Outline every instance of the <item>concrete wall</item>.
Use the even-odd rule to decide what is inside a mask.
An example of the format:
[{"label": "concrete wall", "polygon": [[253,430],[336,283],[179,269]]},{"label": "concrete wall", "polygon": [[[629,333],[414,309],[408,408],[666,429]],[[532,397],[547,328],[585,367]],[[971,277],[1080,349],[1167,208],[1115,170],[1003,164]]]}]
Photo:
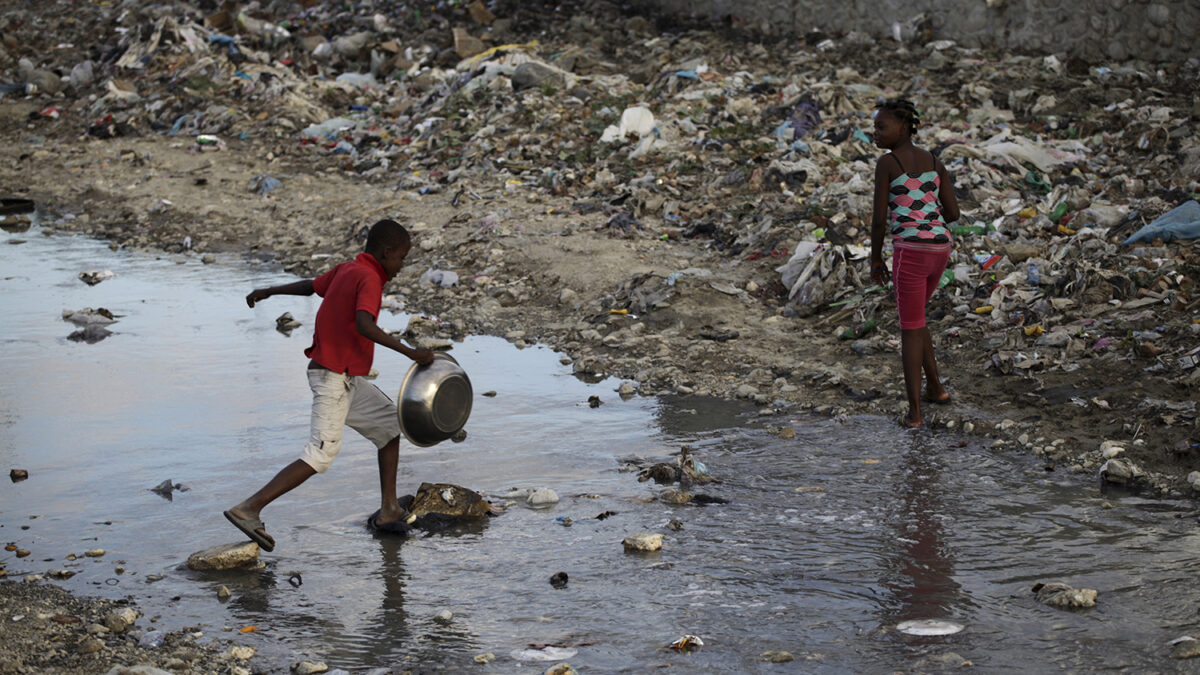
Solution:
[{"label": "concrete wall", "polygon": [[893,24],[900,25],[906,38],[923,26],[931,30],[933,39],[949,39],[969,48],[981,46],[1078,57],[1091,62],[1117,61],[1132,57],[1155,61],[1170,61],[1200,55],[1200,0],[971,0],[723,0],[649,0],[663,12],[701,20],[720,20],[735,16],[735,24],[770,35],[802,35],[814,29],[831,32],[863,31],[877,38],[893,35]]}]

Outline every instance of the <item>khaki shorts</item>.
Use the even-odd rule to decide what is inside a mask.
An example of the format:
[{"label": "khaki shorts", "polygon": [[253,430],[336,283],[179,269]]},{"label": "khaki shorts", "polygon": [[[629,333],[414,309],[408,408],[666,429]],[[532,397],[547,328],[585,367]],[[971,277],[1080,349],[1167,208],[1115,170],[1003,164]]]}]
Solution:
[{"label": "khaki shorts", "polygon": [[326,471],[340,451],[344,427],[348,426],[381,448],[401,434],[396,404],[377,387],[361,376],[350,376],[320,368],[307,370],[309,383],[313,393],[310,438],[301,459],[319,473]]}]

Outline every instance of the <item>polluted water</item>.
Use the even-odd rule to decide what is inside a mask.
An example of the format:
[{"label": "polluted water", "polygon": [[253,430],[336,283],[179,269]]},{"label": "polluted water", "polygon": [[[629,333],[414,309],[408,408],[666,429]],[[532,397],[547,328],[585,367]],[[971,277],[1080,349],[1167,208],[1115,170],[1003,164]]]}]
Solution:
[{"label": "polluted water", "polygon": [[[194,255],[114,251],[86,237],[46,236],[36,229],[0,235],[0,285],[6,316],[0,363],[0,458],[29,476],[0,488],[0,524],[7,539],[32,555],[5,560],[11,580],[66,567],[70,577],[43,580],[79,594],[132,599],[162,633],[186,627],[257,650],[253,662],[268,670],[306,659],[351,671],[385,667],[465,670],[492,659],[497,672],[540,672],[552,658],[595,673],[664,666],[714,674],[768,671],[790,657],[813,673],[932,669],[951,653],[982,668],[1160,671],[1171,667],[1172,640],[1196,628],[1195,608],[1177,583],[1194,572],[1197,512],[1191,502],[1102,490],[1094,481],[949,433],[906,433],[880,417],[819,418],[800,410],[689,396],[619,397],[617,381],[582,382],[552,350],[480,336],[450,344],[477,391],[466,441],[423,448],[402,445],[398,484],[409,494],[423,481],[466,485],[506,510],[484,522],[399,539],[373,536],[363,523],[378,506],[375,449],[350,432],[335,465],[263,511],[277,548],[245,571],[195,572],[182,565],[191,552],[243,539],[220,514],[298,456],[307,436],[309,403],[303,370],[318,299],[280,296],[248,309],[243,298],[251,288],[293,280],[275,267],[221,256],[205,265]],[[62,311],[100,307],[117,317],[106,340],[73,342]],[[1041,604],[1031,589],[1040,582],[1097,590],[1095,607],[1071,610]],[[409,363],[398,355],[377,350],[378,386],[394,397]],[[650,466],[676,462],[684,445],[690,459],[687,484],[637,479]],[[662,537],[659,550],[624,550],[623,540],[645,534]],[[382,327],[400,332],[411,317],[383,311]],[[89,287],[77,273],[109,268],[113,277]],[[275,319],[286,310],[299,324],[288,336],[276,330]],[[543,490],[559,496],[534,508],[521,498]],[[669,648],[683,636],[695,637],[686,651]],[[151,490],[170,484],[171,501]]]}]

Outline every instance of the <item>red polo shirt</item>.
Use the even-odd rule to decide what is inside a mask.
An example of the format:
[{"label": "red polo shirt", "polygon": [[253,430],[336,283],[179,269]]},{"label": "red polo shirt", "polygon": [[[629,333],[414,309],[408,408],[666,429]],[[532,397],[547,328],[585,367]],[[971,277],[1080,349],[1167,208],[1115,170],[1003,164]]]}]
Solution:
[{"label": "red polo shirt", "polygon": [[360,253],[355,260],[340,264],[328,272],[313,280],[314,292],[324,299],[317,312],[312,345],[304,353],[318,364],[332,371],[353,376],[364,376],[369,373],[373,360],[374,342],[359,334],[356,325],[356,315],[359,310],[367,311],[377,319],[381,306],[383,286],[387,279],[385,271],[375,257],[367,253]]}]

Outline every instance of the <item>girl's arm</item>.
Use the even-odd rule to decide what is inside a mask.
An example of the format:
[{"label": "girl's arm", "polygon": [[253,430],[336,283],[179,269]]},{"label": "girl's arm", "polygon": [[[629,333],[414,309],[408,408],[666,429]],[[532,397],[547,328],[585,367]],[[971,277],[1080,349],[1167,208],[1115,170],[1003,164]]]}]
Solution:
[{"label": "girl's arm", "polygon": [[889,280],[890,274],[883,260],[882,254],[883,240],[887,226],[888,202],[888,190],[891,178],[888,170],[884,165],[885,155],[876,162],[872,220],[871,231],[871,255],[870,259],[871,273],[871,280],[880,285],[885,285]]},{"label": "girl's arm", "polygon": [[948,224],[959,220],[961,216],[954,187],[953,180],[943,164],[940,160],[936,160],[936,168],[940,178],[939,200],[941,204],[944,221]]},{"label": "girl's arm", "polygon": [[314,294],[313,279],[306,279],[300,281],[263,289],[255,289],[246,296],[246,301],[249,307],[254,307],[255,303],[271,296],[281,294],[306,296]]}]

